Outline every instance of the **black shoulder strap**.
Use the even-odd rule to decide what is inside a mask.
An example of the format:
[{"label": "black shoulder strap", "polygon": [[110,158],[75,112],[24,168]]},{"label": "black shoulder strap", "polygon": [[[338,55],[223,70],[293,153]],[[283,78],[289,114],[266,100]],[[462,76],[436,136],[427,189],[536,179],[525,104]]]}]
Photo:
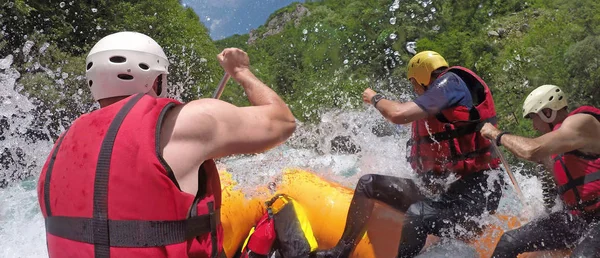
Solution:
[{"label": "black shoulder strap", "polygon": [[96,257],[109,257],[110,249],[109,224],[108,221],[108,187],[110,166],[114,144],[117,134],[124,120],[127,115],[135,105],[144,95],[140,93],[131,98],[119,111],[111,123],[105,136],[102,143],[97,163],[95,175],[93,203],[93,236],[95,244],[94,247]]},{"label": "black shoulder strap", "polygon": [[583,111],[576,114],[586,114],[594,116],[599,122],[600,120],[600,114],[592,112],[587,111]]},{"label": "black shoulder strap", "polygon": [[600,155],[596,154],[587,154],[582,152],[578,150],[572,150],[574,151],[566,152],[565,155],[573,155],[579,158],[590,161],[593,160],[600,159]]}]

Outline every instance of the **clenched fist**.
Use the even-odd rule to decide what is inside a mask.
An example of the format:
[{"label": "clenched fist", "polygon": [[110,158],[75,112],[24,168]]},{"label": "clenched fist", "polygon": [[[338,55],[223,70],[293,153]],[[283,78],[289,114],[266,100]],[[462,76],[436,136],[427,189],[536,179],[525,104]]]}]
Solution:
[{"label": "clenched fist", "polygon": [[223,50],[220,54],[217,55],[217,60],[218,58],[220,64],[226,72],[233,77],[234,77],[239,73],[246,70],[249,70],[249,58],[246,52],[240,49],[236,48],[228,48]]},{"label": "clenched fist", "polygon": [[377,93],[370,88],[366,88],[362,95],[362,97],[364,102],[368,104],[372,104],[371,101],[371,100]]}]

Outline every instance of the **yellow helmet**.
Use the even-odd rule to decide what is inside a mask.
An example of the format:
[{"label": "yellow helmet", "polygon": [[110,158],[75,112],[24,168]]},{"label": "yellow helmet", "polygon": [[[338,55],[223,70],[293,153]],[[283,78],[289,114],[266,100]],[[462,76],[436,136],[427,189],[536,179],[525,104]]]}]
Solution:
[{"label": "yellow helmet", "polygon": [[408,79],[413,78],[420,84],[424,85],[428,85],[430,81],[432,72],[441,67],[447,67],[449,66],[445,59],[441,55],[436,52],[432,51],[423,51],[418,53],[412,57],[408,64],[408,70],[407,75]]},{"label": "yellow helmet", "polygon": [[[542,85],[537,88],[531,92],[525,100],[523,106],[523,117],[526,118],[529,114],[541,112],[543,109],[548,108],[554,111],[559,110],[567,106],[567,99],[565,93],[558,87],[554,85]],[[544,120],[545,116],[541,116],[544,121],[549,120],[555,120],[549,118]],[[555,116],[555,112],[553,112],[553,116]]]}]

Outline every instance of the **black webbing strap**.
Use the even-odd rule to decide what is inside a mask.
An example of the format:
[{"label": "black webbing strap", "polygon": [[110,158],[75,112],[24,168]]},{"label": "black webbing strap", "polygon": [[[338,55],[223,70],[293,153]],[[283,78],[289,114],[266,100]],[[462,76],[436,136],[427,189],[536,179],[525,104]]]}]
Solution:
[{"label": "black webbing strap", "polygon": [[597,113],[586,111],[582,111],[584,112],[579,112],[576,114],[586,114],[594,116],[599,122],[600,120],[600,114],[595,114]]},{"label": "black webbing strap", "polygon": [[59,139],[52,154],[50,161],[49,161],[45,177],[44,184],[44,203],[46,211],[46,216],[52,216],[50,201],[50,185],[51,177],[54,165],[57,155],[59,149],[68,131],[68,127],[67,129]]},{"label": "black webbing strap", "polygon": [[[218,243],[217,226],[220,222],[220,211],[214,209],[214,202],[207,202],[208,210],[209,228],[211,236],[211,257],[214,258],[220,257],[223,253],[219,253]],[[200,167],[198,171],[198,187],[196,195],[188,214],[188,218],[194,218],[197,214],[197,207],[200,200],[204,198],[208,190],[204,187],[202,187],[207,185],[208,178],[207,171],[205,168],[205,162]]]},{"label": "black webbing strap", "polygon": [[571,179],[565,184],[557,188],[559,194],[564,194],[565,192],[575,188],[579,186],[600,180],[600,171],[597,171],[590,174],[576,178],[577,179]]},{"label": "black webbing strap", "polygon": [[214,213],[220,213],[220,211],[214,209],[214,202],[209,202],[207,203],[209,214],[210,223],[211,245],[212,248],[211,253],[211,257],[216,258],[217,258],[219,254],[218,241],[218,237],[217,233],[218,231],[217,226],[220,221],[220,216]]},{"label": "black webbing strap", "polygon": [[586,160],[593,160],[600,159],[600,155],[586,154],[578,150],[574,150],[572,151],[566,152],[565,155],[573,155],[579,158]]},{"label": "black webbing strap", "polygon": [[[448,145],[450,150],[450,154],[451,160],[453,165],[456,165],[458,161],[457,158],[457,156],[458,152],[455,144],[454,143],[453,139],[452,138]],[[446,132],[448,132],[452,131],[450,124],[445,124],[444,127]]]},{"label": "black webbing strap", "polygon": [[[108,230],[108,247],[155,247],[181,243],[210,232],[212,228],[210,215],[201,215],[184,220],[172,221],[149,221],[127,220],[107,220]],[[76,241],[97,245],[95,234],[94,219],[88,218],[53,216],[45,219],[47,232],[55,236]],[[216,216],[221,212],[217,211]],[[102,239],[103,242],[107,240]]]},{"label": "black webbing strap", "polygon": [[92,231],[93,235],[95,255],[96,258],[110,257],[110,232],[108,216],[108,187],[111,158],[115,140],[118,132],[126,116],[135,105],[144,95],[140,93],[131,98],[118,112],[110,125],[102,143],[98,159],[96,168],[94,185]]},{"label": "black webbing strap", "polygon": [[443,132],[434,133],[433,135],[420,136],[417,144],[433,143],[434,140],[439,142],[457,138],[476,132],[478,125],[487,122],[494,124],[496,124],[497,120],[496,115],[480,122],[474,123],[476,122],[465,122],[465,125],[457,126],[457,128],[451,130],[447,130]]}]

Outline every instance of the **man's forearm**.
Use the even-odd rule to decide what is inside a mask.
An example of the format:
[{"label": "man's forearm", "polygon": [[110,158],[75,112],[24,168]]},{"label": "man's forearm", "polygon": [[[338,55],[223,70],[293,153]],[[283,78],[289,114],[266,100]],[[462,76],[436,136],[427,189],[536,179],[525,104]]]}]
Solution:
[{"label": "man's forearm", "polygon": [[398,107],[397,106],[398,103],[394,101],[385,99],[382,99],[377,103],[376,108],[386,119],[391,120],[394,115],[397,111]]},{"label": "man's forearm", "polygon": [[518,157],[527,160],[540,163],[542,162],[544,157],[540,157],[538,154],[539,146],[535,140],[515,135],[508,134],[504,134],[501,138],[500,143],[507,149]]},{"label": "man's forearm", "polygon": [[285,105],[282,99],[275,92],[256,77],[253,73],[248,70],[238,73],[234,78],[243,88],[248,98],[252,105],[257,106],[273,104],[281,105]]}]

